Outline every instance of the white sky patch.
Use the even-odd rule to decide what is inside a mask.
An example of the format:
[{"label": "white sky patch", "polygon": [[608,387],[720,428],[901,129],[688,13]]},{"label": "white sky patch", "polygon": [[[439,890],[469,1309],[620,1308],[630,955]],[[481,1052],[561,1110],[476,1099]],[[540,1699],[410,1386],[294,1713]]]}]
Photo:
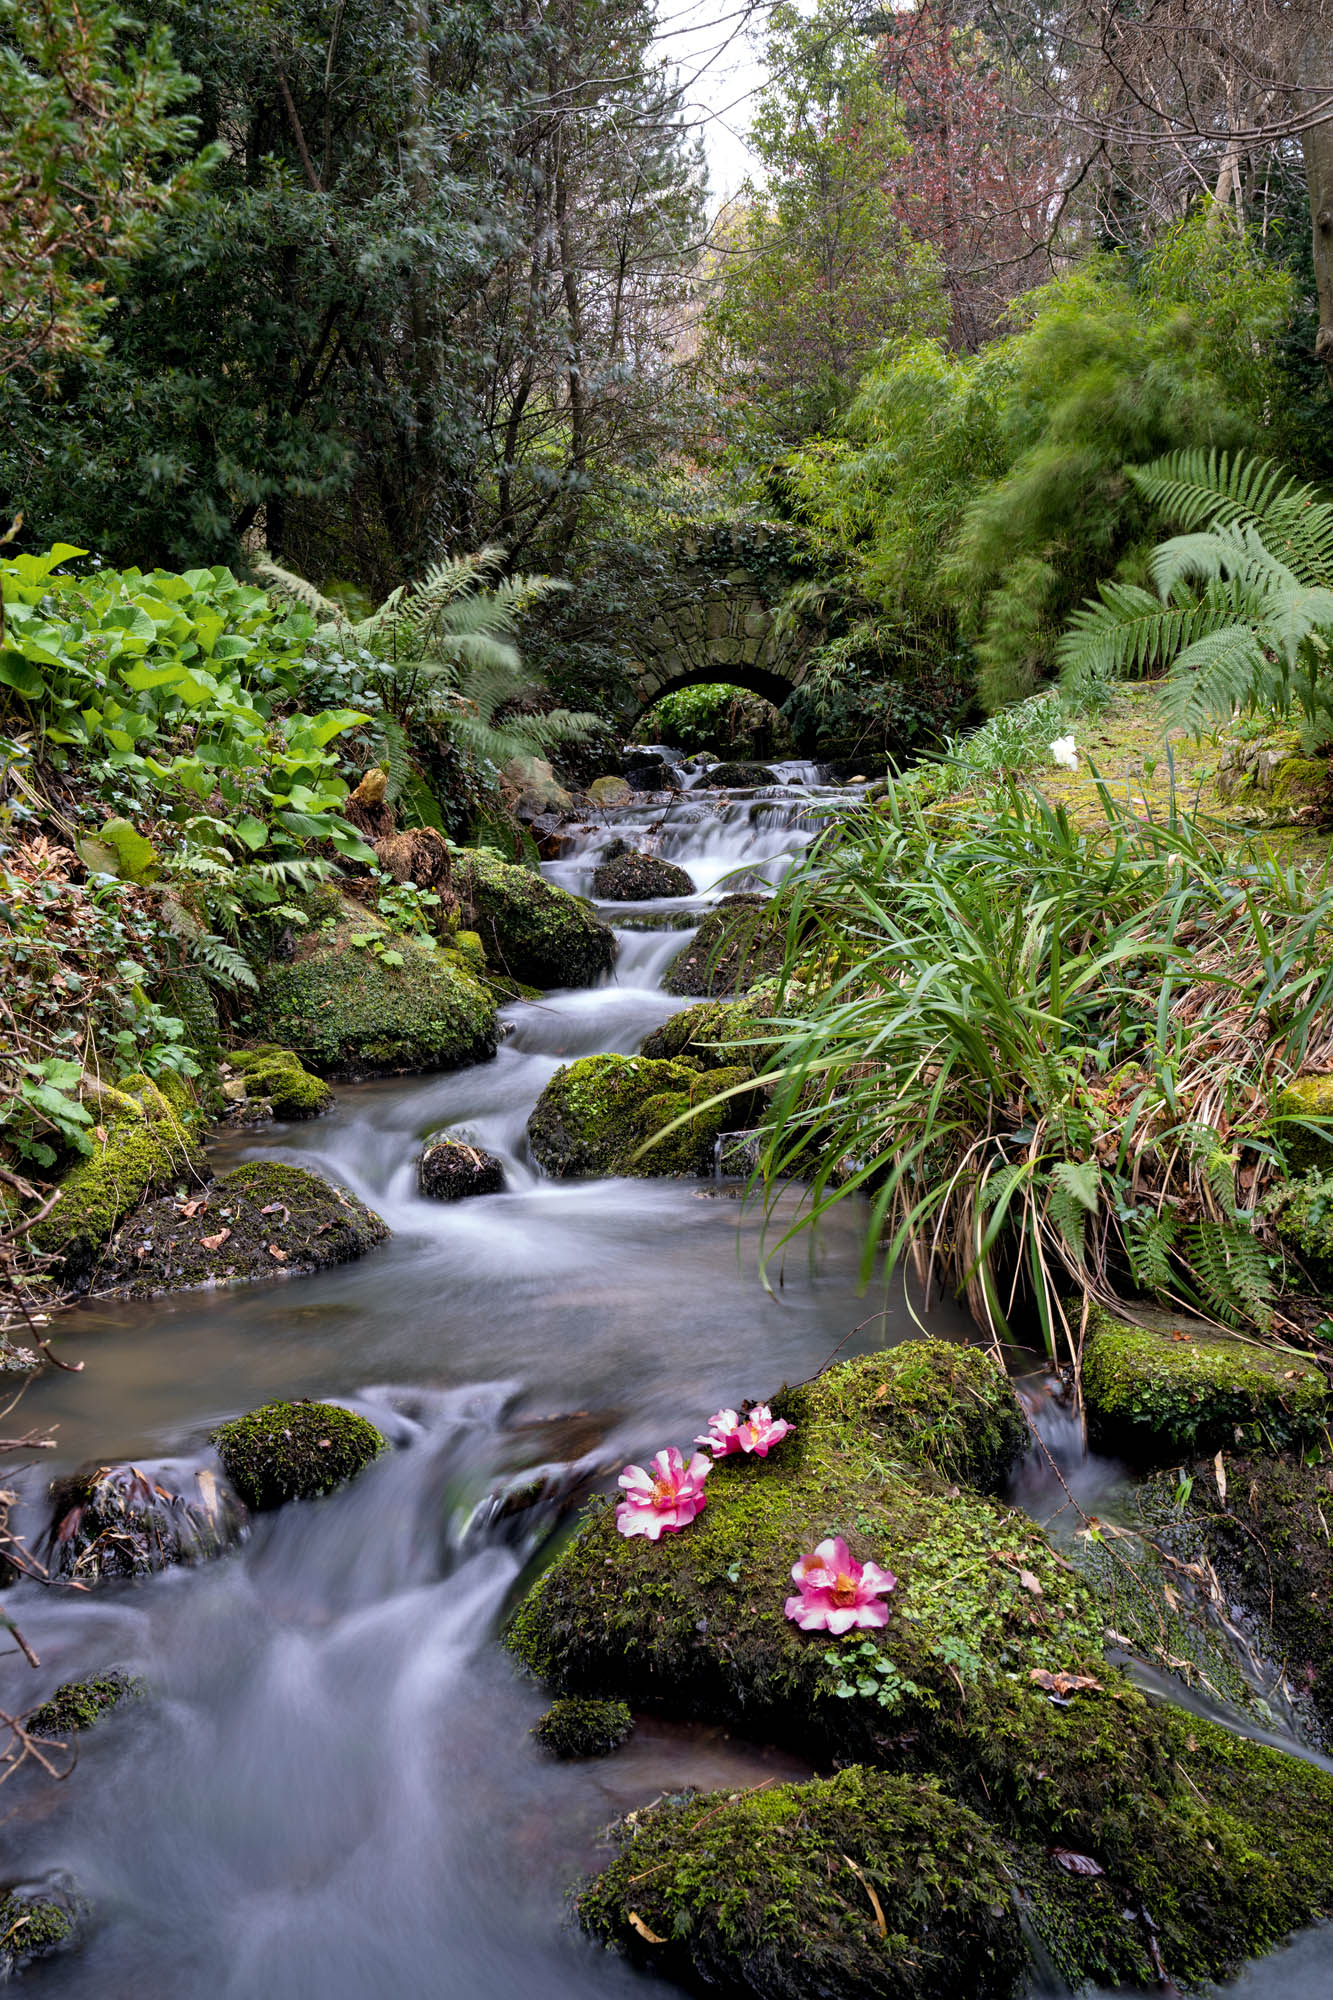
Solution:
[{"label": "white sky patch", "polygon": [[679,72],[684,89],[685,115],[704,140],[710,176],[710,197],[714,207],[735,193],[756,164],[746,142],[754,96],[765,80],[766,70],[759,47],[767,17],[767,6],[744,0],[659,0],[657,52]]}]

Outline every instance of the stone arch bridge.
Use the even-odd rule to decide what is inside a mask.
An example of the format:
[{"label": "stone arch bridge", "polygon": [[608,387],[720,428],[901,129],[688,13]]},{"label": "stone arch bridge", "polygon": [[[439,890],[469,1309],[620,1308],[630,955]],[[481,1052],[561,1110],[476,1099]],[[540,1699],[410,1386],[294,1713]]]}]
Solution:
[{"label": "stone arch bridge", "polygon": [[741,686],[779,705],[807,678],[814,641],[813,632],[777,634],[774,610],[798,573],[790,533],[779,526],[761,524],[721,525],[677,537],[673,564],[651,620],[633,634],[638,661],[634,690],[640,713],[666,694],[700,683],[722,682]]}]

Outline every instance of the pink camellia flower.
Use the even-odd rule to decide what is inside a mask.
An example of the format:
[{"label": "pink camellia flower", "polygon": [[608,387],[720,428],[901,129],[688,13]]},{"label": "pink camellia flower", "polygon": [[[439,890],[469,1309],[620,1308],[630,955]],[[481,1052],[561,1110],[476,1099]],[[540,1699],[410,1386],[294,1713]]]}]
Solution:
[{"label": "pink camellia flower", "polygon": [[749,1413],[739,1433],[741,1451],[752,1452],[761,1457],[766,1457],[769,1450],[795,1428],[787,1420],[774,1419],[768,1405],[756,1405]]},{"label": "pink camellia flower", "polygon": [[880,1600],[895,1587],[896,1577],[872,1562],[862,1564],[853,1559],[842,1537],[823,1540],[812,1553],[801,1557],[790,1572],[800,1591],[786,1600],[785,1615],[806,1631],[826,1630],[838,1636],[856,1627],[881,1627],[889,1621],[889,1606]]},{"label": "pink camellia flower", "polygon": [[707,1505],[704,1484],[712,1462],[697,1451],[686,1466],[681,1452],[673,1446],[656,1453],[649,1470],[632,1463],[623,1470],[618,1482],[627,1497],[617,1505],[617,1528],[626,1538],[642,1535],[656,1542],[664,1531],[676,1532],[694,1519]]},{"label": "pink camellia flower", "polygon": [[769,1406],[757,1405],[742,1418],[732,1409],[720,1409],[709,1419],[709,1432],[696,1438],[695,1443],[712,1451],[715,1458],[741,1453],[752,1453],[765,1458],[769,1450],[794,1428],[784,1420],[774,1420]]}]

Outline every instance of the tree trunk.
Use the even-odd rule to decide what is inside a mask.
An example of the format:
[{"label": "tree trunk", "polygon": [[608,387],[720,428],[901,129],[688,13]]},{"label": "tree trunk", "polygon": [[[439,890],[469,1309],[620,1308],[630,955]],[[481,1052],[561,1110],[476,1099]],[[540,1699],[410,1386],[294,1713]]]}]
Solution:
[{"label": "tree trunk", "polygon": [[[1324,365],[1333,389],[1333,118],[1304,132],[1303,145],[1313,227],[1313,257],[1319,316],[1315,355]],[[1328,28],[1321,22],[1306,44],[1302,64],[1302,82],[1306,88],[1326,93],[1333,89],[1333,59]]]}]

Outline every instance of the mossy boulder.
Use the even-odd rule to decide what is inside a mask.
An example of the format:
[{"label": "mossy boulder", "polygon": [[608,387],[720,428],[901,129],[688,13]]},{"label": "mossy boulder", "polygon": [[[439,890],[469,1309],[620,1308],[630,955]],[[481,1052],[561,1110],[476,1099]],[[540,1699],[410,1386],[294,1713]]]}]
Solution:
[{"label": "mossy boulder", "polygon": [[531,1733],[543,1747],[559,1758],[584,1758],[608,1755],[624,1743],[633,1731],[633,1715],[627,1704],[617,1701],[561,1699],[553,1703],[533,1727]]},{"label": "mossy boulder", "polygon": [[92,1466],[56,1482],[52,1488],[53,1512],[46,1559],[51,1575],[77,1581],[141,1576],[179,1564],[192,1565],[221,1553],[239,1539],[247,1514],[236,1493],[208,1467],[187,1467],[169,1463],[155,1467],[126,1464]]},{"label": "mossy boulder", "polygon": [[322,1077],[350,1078],[456,1067],[493,1057],[498,1040],[494,996],[452,955],[392,932],[362,907],[342,902],[335,920],[301,935],[292,958],[262,967],[259,991],[244,1025],[256,1041],[294,1050],[304,1065]]},{"label": "mossy boulder", "polygon": [[228,1051],[227,1062],[244,1082],[248,1099],[264,1099],[277,1119],[300,1120],[320,1115],[333,1104],[333,1093],[326,1081],[307,1070],[293,1051],[274,1044],[261,1044]]},{"label": "mossy boulder", "polygon": [[1132,1324],[1094,1307],[1084,1345],[1082,1383],[1090,1434],[1103,1447],[1142,1461],[1157,1462],[1247,1442],[1276,1448],[1320,1436],[1330,1416],[1330,1397],[1323,1373],[1300,1355],[1230,1337],[1202,1323],[1158,1312],[1144,1312],[1144,1324]]},{"label": "mossy boulder", "polygon": [[705,1075],[685,1064],[618,1055],[597,1055],[560,1067],[547,1085],[527,1124],[529,1143],[537,1164],[555,1178],[622,1175],[641,1177],[690,1176],[711,1173],[715,1143],[721,1132],[746,1123],[754,1106],[748,1093],[711,1105],[706,1100],[749,1079],[749,1071],[739,1067]]},{"label": "mossy boulder", "polygon": [[427,1141],[418,1162],[418,1184],[421,1193],[431,1199],[450,1202],[474,1196],[503,1192],[505,1185],[504,1165],[494,1156],[446,1134]]},{"label": "mossy boulder", "polygon": [[202,1188],[209,1171],[203,1149],[187,1118],[178,1114],[162,1091],[144,1078],[139,1091],[118,1091],[116,1113],[89,1155],[78,1161],[62,1180],[57,1205],[30,1233],[35,1249],[56,1256],[60,1275],[72,1283],[88,1282],[120,1222],[153,1195],[172,1189],[187,1197]]},{"label": "mossy boulder", "polygon": [[481,936],[489,962],[513,980],[542,988],[591,986],[612,969],[616,953],[614,933],[585,902],[553,886],[534,871],[506,863],[493,849],[479,848],[455,856],[455,882],[469,927]]},{"label": "mossy boulder", "polygon": [[980,1818],[931,1783],[853,1767],[832,1778],[757,1792],[666,1797],[621,1822],[619,1855],[577,1898],[579,1919],[590,1933],[656,1972],[699,1990],[753,1996],[755,2000],[808,2000],[812,1994],[854,2000],[1009,2000],[1027,1964],[1006,1850]]},{"label": "mossy boulder", "polygon": [[119,1228],[106,1251],[101,1274],[106,1285],[130,1296],[148,1296],[181,1289],[310,1273],[359,1258],[388,1237],[388,1226],[352,1193],[303,1168],[276,1161],[255,1161],[230,1170],[184,1200],[172,1196],[147,1204]]},{"label": "mossy boulder", "polygon": [[1276,1131],[1291,1174],[1302,1174],[1311,1170],[1333,1171],[1333,1074],[1321,1073],[1298,1078],[1279,1093],[1274,1106]]},{"label": "mossy boulder", "polygon": [[761,763],[741,760],[715,763],[707,771],[705,782],[709,787],[745,788],[779,783],[776,773],[768,766]]},{"label": "mossy boulder", "polygon": [[611,808],[628,804],[634,796],[633,791],[623,777],[608,775],[596,778],[588,785],[586,795],[590,803],[599,808]]},{"label": "mossy boulder", "polygon": [[333,1404],[305,1401],[272,1403],[222,1425],[210,1435],[229,1479],[248,1506],[257,1511],[274,1509],[292,1500],[315,1498],[348,1481],[389,1447],[381,1432],[364,1417]]},{"label": "mossy boulder", "polygon": [[[1225,1496],[1219,1491],[1211,1462],[1195,1464],[1187,1502],[1174,1498],[1182,1535],[1198,1536],[1231,1604],[1248,1614],[1250,1635],[1257,1651],[1281,1671],[1315,1744],[1333,1754],[1333,1505],[1333,1465],[1326,1455],[1310,1462],[1301,1454],[1225,1454]],[[1181,1553],[1196,1556],[1192,1546]]]},{"label": "mossy boulder", "polygon": [[714,998],[741,993],[781,969],[785,957],[786,917],[769,900],[757,893],[746,892],[726,897],[704,917],[691,940],[670,964],[663,982],[667,991],[676,996]]},{"label": "mossy boulder", "polygon": [[15,1888],[0,1899],[0,1982],[5,1982],[39,1959],[47,1958],[73,1943],[84,1904],[72,1892],[63,1889],[53,1894],[49,1889]]},{"label": "mossy boulder", "polygon": [[29,1735],[41,1738],[58,1739],[90,1730],[118,1705],[139,1695],[141,1685],[125,1673],[113,1671],[105,1675],[84,1681],[71,1681],[61,1684],[50,1699],[28,1715],[24,1725]]},{"label": "mossy boulder", "polygon": [[773,1032],[767,1020],[744,1005],[721,1002],[706,1002],[681,1010],[648,1035],[641,1046],[640,1054],[654,1060],[678,1060],[703,1071],[762,1063]]},{"label": "mossy boulder", "polygon": [[[508,1643],[562,1693],[614,1699],[731,1724],[814,1757],[937,1778],[1006,1842],[1037,1931],[1066,1979],[1151,1983],[1159,1959],[1182,1986],[1220,1977],[1333,1904],[1333,1776],[1151,1701],[1106,1659],[1102,1608],[1031,1520],[961,1484],[955,1467],[998,1466],[1008,1448],[983,1434],[1018,1436],[1009,1387],[983,1356],[937,1343],[912,1344],[847,1364],[771,1402],[796,1428],[765,1461],[721,1460],[708,1474],[708,1507],[685,1531],[652,1543],[619,1535],[610,1501],[593,1502],[579,1530],[516,1612]],[[802,1632],[783,1615],[792,1562],[826,1536],[841,1533],[858,1559],[884,1563],[897,1577],[887,1628],[837,1639]],[[938,1414],[921,1424],[923,1394]]]},{"label": "mossy boulder", "polygon": [[613,901],[643,901],[687,897],[694,894],[693,880],[684,869],[659,857],[629,848],[622,842],[616,842],[594,873],[592,888],[596,897]]}]

